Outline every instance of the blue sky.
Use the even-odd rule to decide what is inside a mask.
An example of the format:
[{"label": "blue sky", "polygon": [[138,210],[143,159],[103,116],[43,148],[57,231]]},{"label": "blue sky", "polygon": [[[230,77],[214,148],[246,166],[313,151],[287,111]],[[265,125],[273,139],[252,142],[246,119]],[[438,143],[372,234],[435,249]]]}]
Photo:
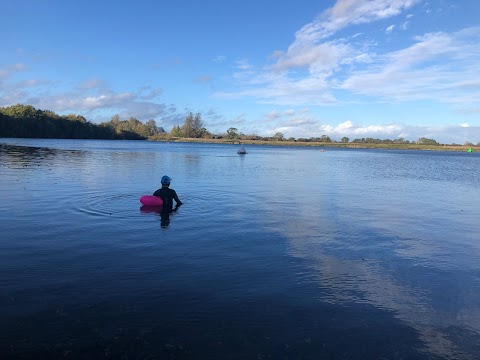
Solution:
[{"label": "blue sky", "polygon": [[246,134],[272,135],[279,131],[287,137],[318,137],[326,135],[338,140],[345,135],[351,139],[365,137],[416,140],[422,136],[446,143],[480,142],[480,1],[474,0],[362,0],[313,1],[309,0],[175,1],[8,0],[0,2],[0,107],[22,103],[63,114],[77,113],[94,122],[106,121],[116,114],[126,119],[132,116],[142,121],[154,119],[169,132],[173,125],[181,125],[188,112],[200,112],[208,130],[219,135],[232,126]]}]

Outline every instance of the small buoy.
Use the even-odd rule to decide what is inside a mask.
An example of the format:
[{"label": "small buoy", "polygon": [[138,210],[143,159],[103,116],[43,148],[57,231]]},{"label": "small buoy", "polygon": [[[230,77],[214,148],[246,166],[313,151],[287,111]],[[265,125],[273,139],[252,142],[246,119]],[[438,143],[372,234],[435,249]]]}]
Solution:
[{"label": "small buoy", "polygon": [[247,154],[247,153],[243,145],[243,143],[240,148],[237,152],[239,154]]}]

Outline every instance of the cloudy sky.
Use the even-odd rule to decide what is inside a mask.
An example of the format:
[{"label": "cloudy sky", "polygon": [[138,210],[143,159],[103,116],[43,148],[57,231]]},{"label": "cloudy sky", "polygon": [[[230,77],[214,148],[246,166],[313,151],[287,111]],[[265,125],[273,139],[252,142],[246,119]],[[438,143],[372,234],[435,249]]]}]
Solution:
[{"label": "cloudy sky", "polygon": [[236,1],[214,0],[141,1],[79,0],[16,0],[0,2],[0,107],[22,103],[63,114],[77,113],[94,122],[109,120],[115,113],[124,118],[135,117],[142,121],[154,119],[169,132],[174,124],[181,125],[187,112],[200,112],[208,130],[214,133],[223,133],[232,126],[246,134],[271,135],[279,131],[287,137],[317,137],[327,135],[337,140],[344,136],[417,140],[424,136],[445,143],[480,142],[480,0],[283,0],[248,0]]}]

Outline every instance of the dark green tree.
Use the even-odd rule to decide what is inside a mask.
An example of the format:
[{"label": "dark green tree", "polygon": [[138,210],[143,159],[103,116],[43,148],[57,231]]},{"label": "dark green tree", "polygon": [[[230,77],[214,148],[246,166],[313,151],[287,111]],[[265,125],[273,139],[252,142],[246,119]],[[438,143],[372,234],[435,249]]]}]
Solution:
[{"label": "dark green tree", "polygon": [[39,110],[30,105],[17,104],[12,106],[0,108],[0,137],[50,138],[87,138],[110,139],[114,137],[113,129],[90,123],[82,116],[72,114],[64,116],[60,116],[49,110]]},{"label": "dark green tree", "polygon": [[227,138],[234,140],[238,138],[238,129],[233,127],[232,127],[227,130]]}]

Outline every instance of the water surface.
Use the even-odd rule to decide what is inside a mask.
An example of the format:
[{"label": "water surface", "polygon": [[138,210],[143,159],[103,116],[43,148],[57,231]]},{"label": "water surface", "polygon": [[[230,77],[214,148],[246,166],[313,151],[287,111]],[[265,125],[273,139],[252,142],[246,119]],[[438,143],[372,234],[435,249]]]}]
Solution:
[{"label": "water surface", "polygon": [[[263,146],[246,146],[248,155],[237,155],[235,145],[161,143],[138,141],[0,139],[0,358],[133,359],[183,358],[262,359],[480,359],[480,206],[480,157],[478,153],[333,149]],[[184,203],[165,224],[158,212],[142,208],[138,198],[159,188],[161,176],[166,174],[173,178],[172,185]]]}]

